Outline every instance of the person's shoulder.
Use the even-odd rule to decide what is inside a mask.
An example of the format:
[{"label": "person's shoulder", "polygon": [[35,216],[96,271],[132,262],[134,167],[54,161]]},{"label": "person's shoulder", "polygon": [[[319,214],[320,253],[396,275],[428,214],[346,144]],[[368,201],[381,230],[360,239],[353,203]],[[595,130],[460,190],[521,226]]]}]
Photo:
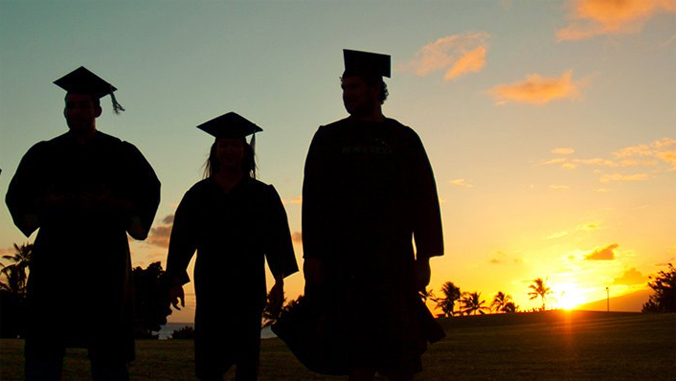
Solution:
[{"label": "person's shoulder", "polygon": [[257,179],[249,179],[249,185],[254,193],[264,197],[273,199],[280,198],[276,189],[272,184],[268,184]]},{"label": "person's shoulder", "polygon": [[270,184],[268,184],[260,180],[252,178],[248,178],[250,179],[247,179],[248,185],[253,192],[265,193],[269,193],[271,190],[274,191],[274,186]]},{"label": "person's shoulder", "polygon": [[343,127],[348,125],[349,123],[349,118],[344,118],[325,125],[321,125],[318,129],[317,133],[334,133],[338,131]]},{"label": "person's shoulder", "polygon": [[386,125],[390,128],[397,130],[399,132],[407,134],[413,134],[417,135],[417,133],[410,127],[393,118],[386,118],[385,121]]},{"label": "person's shoulder", "polygon": [[63,134],[55,137],[48,140],[39,141],[31,146],[27,152],[25,156],[33,156],[38,155],[45,154],[54,149],[65,143],[67,140],[68,133]]},{"label": "person's shoulder", "polygon": [[402,137],[407,139],[420,140],[418,133],[412,128],[399,122],[398,120],[390,118],[386,118],[386,125],[391,129],[397,134]]},{"label": "person's shoulder", "polygon": [[185,192],[184,199],[193,200],[199,200],[204,199],[207,194],[214,191],[216,186],[217,186],[213,180],[209,178],[204,178],[206,179],[201,180],[194,184]]},{"label": "person's shoulder", "polygon": [[213,188],[216,186],[215,182],[210,178],[206,178],[201,180],[194,184],[189,188],[188,193],[204,192]]}]

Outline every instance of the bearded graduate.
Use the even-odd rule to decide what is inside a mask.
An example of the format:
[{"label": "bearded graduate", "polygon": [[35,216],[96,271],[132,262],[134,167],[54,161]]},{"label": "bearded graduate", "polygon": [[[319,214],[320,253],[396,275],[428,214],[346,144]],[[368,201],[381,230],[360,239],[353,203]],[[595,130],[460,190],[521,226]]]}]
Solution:
[{"label": "bearded graduate", "polygon": [[235,113],[230,112],[197,127],[215,137],[207,164],[206,178],[196,184],[186,193],[177,209],[172,230],[167,261],[167,273],[173,285],[170,289],[170,298],[175,309],[184,304],[183,285],[191,281],[186,269],[193,255],[197,251],[194,275],[196,298],[195,333],[195,364],[197,377],[202,380],[221,380],[225,372],[235,364],[237,380],[253,380],[257,378],[260,347],[261,318],[266,302],[265,260],[276,281],[270,292],[270,309],[280,310],[284,296],[284,278],[298,271],[286,214],[280,198],[274,187],[255,179],[254,150],[245,137],[263,130],[258,126]]},{"label": "bearded graduate", "polygon": [[443,237],[438,196],[432,168],[420,139],[413,129],[383,115],[382,106],[389,94],[382,76],[390,77],[390,55],[344,49],[345,71],[341,79],[344,106],[350,116],[319,128],[313,138],[305,164],[302,217],[306,297],[332,301],[323,306],[325,310],[324,333],[333,371],[343,370],[354,381],[372,381],[376,373],[384,374],[391,380],[409,380],[422,370],[421,356],[427,343],[440,339],[444,334],[418,296],[418,291],[424,291],[431,277],[430,258],[443,255]]}]

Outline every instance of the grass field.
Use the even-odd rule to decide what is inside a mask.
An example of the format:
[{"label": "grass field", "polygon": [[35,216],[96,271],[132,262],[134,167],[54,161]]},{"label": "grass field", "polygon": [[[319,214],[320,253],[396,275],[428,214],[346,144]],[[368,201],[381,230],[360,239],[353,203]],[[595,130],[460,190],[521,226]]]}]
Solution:
[{"label": "grass field", "polygon": [[[448,335],[445,339],[431,346],[423,358],[425,371],[417,376],[417,380],[676,380],[676,314],[652,315],[621,313],[548,311],[543,313],[511,314],[453,318],[440,320]],[[193,341],[169,340],[165,341],[137,341],[137,359],[130,367],[132,380],[195,380],[193,373]],[[345,377],[327,377],[307,371],[278,339],[263,340],[261,355],[261,380],[343,380]],[[0,380],[23,380],[22,340],[2,339],[0,343]],[[64,365],[64,381],[90,379],[86,350],[70,349]],[[225,379],[233,379],[232,369]]]}]

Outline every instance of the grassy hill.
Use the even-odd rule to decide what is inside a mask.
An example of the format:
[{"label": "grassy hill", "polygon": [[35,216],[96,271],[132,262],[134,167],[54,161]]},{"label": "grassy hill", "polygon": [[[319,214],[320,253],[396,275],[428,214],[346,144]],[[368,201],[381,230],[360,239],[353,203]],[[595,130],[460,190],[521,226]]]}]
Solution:
[{"label": "grassy hill", "polygon": [[[647,289],[616,297],[611,297],[609,302],[610,306],[610,311],[627,311],[640,312],[644,304],[648,301],[650,296],[654,294],[653,289]],[[606,299],[596,301],[579,306],[575,309],[593,311],[607,311],[608,306]]]},{"label": "grassy hill", "polygon": [[[548,311],[541,313],[527,313],[460,317],[439,320],[446,330],[447,337],[429,348],[423,359],[425,370],[415,378],[420,381],[464,380],[672,380],[676,370],[676,314],[649,315],[636,313],[615,313],[580,311]],[[137,341],[137,361],[130,366],[132,380],[193,380],[193,341]],[[344,380],[344,377],[327,377],[309,372],[298,362],[279,339],[263,340],[261,358],[261,380]],[[23,380],[22,340],[0,340],[0,380]],[[69,349],[63,381],[90,379],[86,351],[78,349]]]}]

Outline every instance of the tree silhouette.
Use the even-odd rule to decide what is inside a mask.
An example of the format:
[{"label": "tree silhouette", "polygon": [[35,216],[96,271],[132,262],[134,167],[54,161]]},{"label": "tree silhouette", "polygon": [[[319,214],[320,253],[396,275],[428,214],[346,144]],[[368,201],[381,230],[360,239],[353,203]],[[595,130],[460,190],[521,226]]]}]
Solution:
[{"label": "tree silhouette", "polygon": [[485,300],[481,300],[481,292],[466,293],[468,292],[462,294],[462,298],[459,300],[462,305],[462,312],[468,315],[473,314],[479,313],[483,314],[487,311],[491,311],[489,307],[484,306]]},{"label": "tree silhouette", "polygon": [[527,294],[530,296],[529,301],[540,297],[542,301],[541,311],[545,311],[546,305],[547,296],[552,293],[551,289],[546,285],[546,281],[541,278],[538,278],[533,281],[534,283],[528,286],[532,290]]},{"label": "tree silhouette", "polygon": [[185,326],[177,330],[174,330],[171,336],[171,339],[176,340],[194,340],[195,332],[194,333],[194,328],[189,326]]},{"label": "tree silhouette", "polygon": [[28,276],[26,272],[29,268],[30,261],[33,245],[28,243],[18,246],[15,242],[14,246],[15,250],[15,255],[5,255],[1,257],[14,263],[7,265],[0,263],[1,268],[0,274],[4,275],[7,281],[7,283],[0,281],[0,289],[11,292],[10,293],[22,296],[25,295],[26,289],[26,284]]},{"label": "tree silhouette", "polygon": [[436,303],[436,308],[441,309],[443,314],[439,316],[452,317],[454,313],[455,302],[461,298],[461,293],[460,288],[456,287],[453,282],[448,281],[443,284],[441,290],[443,297],[435,297],[431,290],[430,292],[431,296],[429,298]]},{"label": "tree silhouette", "polygon": [[659,272],[657,277],[653,278],[652,276],[648,277],[652,280],[647,284],[656,292],[650,296],[649,301],[644,304],[642,308],[642,312],[653,313],[671,313],[676,312],[676,268],[670,263],[668,263],[668,270]]},{"label": "tree silhouette", "polygon": [[23,336],[25,325],[25,313],[26,285],[28,276],[26,272],[29,268],[30,261],[33,245],[28,243],[20,246],[14,243],[15,255],[5,255],[1,258],[14,262],[10,264],[0,263],[1,268],[0,274],[4,275],[6,282],[0,280],[0,337],[15,338],[18,336]]},{"label": "tree silhouette", "polygon": [[168,295],[168,285],[165,280],[164,273],[160,261],[150,264],[145,270],[138,266],[132,270],[132,276],[134,285],[135,299],[134,297],[136,314],[134,324],[135,338],[144,338],[157,339],[159,336],[152,332],[159,332],[162,325],[167,323],[166,317],[171,314],[170,303]]},{"label": "tree silhouette", "polygon": [[492,311],[499,312],[516,312],[516,307],[511,296],[506,294],[502,292],[498,292],[495,296],[490,306]]}]

